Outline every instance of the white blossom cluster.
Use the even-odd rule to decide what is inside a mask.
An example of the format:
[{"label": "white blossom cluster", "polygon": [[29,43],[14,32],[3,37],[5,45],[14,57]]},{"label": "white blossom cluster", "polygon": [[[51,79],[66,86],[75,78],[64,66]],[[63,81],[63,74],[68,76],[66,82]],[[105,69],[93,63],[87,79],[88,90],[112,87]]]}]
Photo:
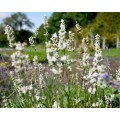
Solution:
[{"label": "white blossom cluster", "polygon": [[86,67],[84,68],[89,67],[89,59],[88,46],[88,38],[86,37],[87,38],[83,38],[82,43],[82,44],[84,47],[83,52],[84,50],[83,54],[82,59],[82,64],[83,68]]},{"label": "white blossom cluster", "polygon": [[106,84],[104,80],[103,79],[105,78],[101,77],[102,75],[102,73],[103,75],[105,71],[105,67],[102,63],[103,60],[100,47],[100,41],[99,43],[100,36],[97,34],[95,37],[95,55],[93,61],[93,67],[89,69],[89,73],[87,77],[88,77],[89,83],[93,86],[89,86],[91,87],[87,90],[93,94],[95,94],[96,88],[96,86],[105,87],[106,87]]},{"label": "white blossom cluster", "polygon": [[15,46],[16,46],[15,49],[16,51],[11,55],[12,61],[12,66],[15,67],[15,70],[17,73],[25,69],[27,64],[29,64],[28,55],[24,55],[22,52],[23,48],[23,45],[19,42],[20,43],[16,43]]},{"label": "white blossom cluster", "polygon": [[38,57],[36,56],[34,56],[33,61],[34,68],[37,69],[38,67]]},{"label": "white blossom cluster", "polygon": [[14,34],[13,36],[14,30],[13,32],[12,26],[11,28],[8,24],[5,28],[5,33],[7,36],[7,38],[9,42],[9,46],[11,47],[15,47],[15,52],[11,55],[12,61],[12,66],[16,67],[15,68],[15,70],[17,73],[23,70],[28,62],[29,62],[28,57],[28,55],[24,55],[22,52],[24,48],[24,45],[26,44],[19,43],[21,42],[15,43],[14,38]]},{"label": "white blossom cluster", "polygon": [[40,63],[38,63],[38,70],[39,68],[38,72],[39,70],[38,75],[38,86],[39,84],[40,88],[44,88],[46,84],[44,80],[45,79],[44,76],[47,78],[47,76],[48,72],[46,71],[45,73],[45,69],[44,66]]},{"label": "white blossom cluster", "polygon": [[[47,59],[50,66],[52,66],[52,70],[54,74],[60,74],[62,71],[63,63],[65,66],[65,63],[67,68],[70,72],[71,71],[71,67],[70,64],[74,61],[70,59],[68,54],[67,56],[65,52],[67,51],[71,51],[75,50],[76,44],[75,45],[74,35],[75,34],[70,31],[69,33],[69,37],[70,38],[66,39],[66,33],[64,20],[63,19],[61,20],[60,29],[58,33],[59,33],[57,36],[57,33],[54,33],[49,41],[46,41],[46,47]],[[64,54],[65,55],[60,56],[59,54],[59,50],[60,51],[63,50]]]},{"label": "white blossom cluster", "polygon": [[116,72],[116,80],[119,81],[120,81],[120,66]]},{"label": "white blossom cluster", "polygon": [[98,98],[98,101],[97,102],[92,104],[92,107],[98,107],[102,105],[103,104],[103,100]]},{"label": "white blossom cluster", "polygon": [[[112,105],[112,101],[114,100],[115,96],[113,93],[112,95],[108,96],[106,95],[104,96],[105,100],[105,107],[109,107],[108,106]],[[102,106],[104,101],[101,99],[99,97],[97,102],[92,104],[92,107],[98,107]],[[113,106],[111,106],[111,107],[112,107]]]},{"label": "white blossom cluster", "polygon": [[[47,59],[50,66],[52,66],[52,69],[50,70],[52,70],[54,74],[60,74],[61,72],[61,66],[62,66],[60,62],[59,61],[58,46],[57,45],[58,41],[58,37],[56,33],[55,32],[52,36],[50,41],[46,42],[46,47]],[[55,67],[56,65],[60,67],[57,68]]]},{"label": "white blossom cluster", "polygon": [[81,57],[79,59],[78,63],[79,62],[78,64],[80,65],[77,65],[76,69],[79,70],[80,77],[82,85],[82,88],[85,89],[87,85],[87,78],[88,80],[87,76],[89,71],[90,66],[89,59],[90,59],[88,51],[88,44],[89,42],[88,37],[82,39],[81,47],[83,50],[82,49],[83,53],[79,55],[81,55]]},{"label": "white blossom cluster", "polygon": [[66,33],[64,20],[63,19],[61,20],[60,29],[58,33],[59,33],[59,39],[58,46],[59,50],[63,50],[67,48],[67,42],[65,36]]},{"label": "white blossom cluster", "polygon": [[113,94],[109,96],[105,95],[105,99],[106,107],[110,105],[114,99],[115,97],[115,95]]},{"label": "white blossom cluster", "polygon": [[[89,58],[88,45],[89,41],[88,37],[86,37],[82,39],[82,42],[80,46],[80,50],[83,50],[81,51],[83,52],[80,51],[80,55],[79,64],[76,68],[78,69],[76,70],[79,70],[81,75],[81,79],[83,79],[83,85],[82,85],[84,89],[86,82],[88,73],[90,65],[89,60],[90,56]],[[77,31],[81,34],[82,33],[82,29],[80,25],[79,26],[78,22],[76,22],[76,27]]]},{"label": "white blossom cluster", "polygon": [[46,15],[44,18],[44,24],[43,22],[44,28],[45,29],[47,29],[49,27],[48,24],[48,19]]},{"label": "white blossom cluster", "polygon": [[55,101],[52,106],[52,108],[60,108],[59,103],[56,101]]},{"label": "white blossom cluster", "polygon": [[59,55],[58,54],[58,49],[57,44],[58,38],[56,33],[55,32],[52,36],[50,41],[46,42],[46,49],[47,57],[49,64],[50,65],[54,65],[54,62],[55,64],[58,60]]},{"label": "white blossom cluster", "polygon": [[29,39],[29,42],[31,46],[34,46],[35,40],[34,41],[35,37],[31,36]]},{"label": "white blossom cluster", "polygon": [[79,25],[77,21],[76,22],[76,27],[77,31],[81,34],[82,33],[82,29],[80,25]]},{"label": "white blossom cluster", "polygon": [[44,28],[46,31],[44,35],[47,39],[48,33],[48,31],[47,30],[49,26],[48,23],[48,19],[46,15],[44,18],[44,24],[43,22]]},{"label": "white blossom cluster", "polygon": [[29,38],[29,42],[32,47],[36,46],[35,45],[35,42],[37,41],[35,41],[38,34],[38,29],[37,29],[34,34],[34,35]]},{"label": "white blossom cluster", "polygon": [[69,31],[69,39],[67,40],[68,44],[67,48],[69,52],[70,51],[74,51],[76,48],[76,43],[74,37],[74,33],[71,32],[73,31]]},{"label": "white blossom cluster", "polygon": [[10,47],[14,47],[14,41],[15,43],[14,39],[15,39],[13,34],[14,32],[13,33],[13,28],[11,26],[7,25],[5,28],[5,33],[7,36],[7,40],[9,41],[9,45]]},{"label": "white blossom cluster", "polygon": [[75,50],[76,46],[76,43],[74,37],[74,33],[71,31],[69,31],[68,35],[69,33],[69,37],[67,40],[66,35],[67,32],[66,32],[64,20],[63,19],[61,20],[60,29],[58,33],[59,33],[59,39],[57,45],[59,50],[66,50],[71,51]]},{"label": "white blossom cluster", "polygon": [[25,86],[19,87],[19,90],[24,94],[26,94],[28,92],[26,91],[33,90],[33,88],[32,84],[28,86]]}]

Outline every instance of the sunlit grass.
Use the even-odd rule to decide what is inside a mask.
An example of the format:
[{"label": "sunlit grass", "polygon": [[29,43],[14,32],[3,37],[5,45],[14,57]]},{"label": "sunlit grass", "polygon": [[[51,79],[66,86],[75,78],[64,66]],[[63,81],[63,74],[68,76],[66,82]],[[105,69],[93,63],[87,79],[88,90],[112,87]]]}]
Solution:
[{"label": "sunlit grass", "polygon": [[106,50],[102,50],[102,53],[104,57],[116,57],[116,58],[120,57],[120,49],[112,48],[111,47],[108,51]]},{"label": "sunlit grass", "polygon": [[[46,50],[45,45],[36,45],[36,50],[33,48],[29,46],[25,47],[24,52],[24,53],[29,55],[30,60],[31,62],[35,54],[36,56],[37,54],[39,61],[40,62],[46,62],[47,61],[46,56],[46,51],[45,53]],[[108,51],[104,49],[102,49],[102,54],[104,57],[113,58],[119,58],[120,56],[120,49],[112,48],[111,47]],[[73,58],[75,58],[79,57],[79,53],[75,52],[77,51],[70,52],[66,52],[68,51],[65,52]],[[6,53],[6,54],[11,55],[13,51],[0,51],[0,56]],[[93,54],[95,53],[90,53],[91,56],[95,55]],[[62,55],[63,53],[61,50],[60,54]]]}]

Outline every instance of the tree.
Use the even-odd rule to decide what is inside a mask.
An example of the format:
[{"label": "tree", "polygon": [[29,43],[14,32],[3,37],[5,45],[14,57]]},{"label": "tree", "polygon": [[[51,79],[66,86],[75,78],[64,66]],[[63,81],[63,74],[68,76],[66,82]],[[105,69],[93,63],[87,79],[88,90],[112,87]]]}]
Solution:
[{"label": "tree", "polygon": [[[75,26],[76,22],[77,21],[82,27],[86,27],[89,23],[91,23],[96,16],[98,14],[95,12],[54,12],[51,16],[48,21],[49,22],[49,26],[48,31],[50,34],[54,34],[53,33],[58,31],[60,29],[60,25],[61,19],[64,19],[66,27],[67,32],[68,31]],[[42,34],[40,33],[45,33],[44,28],[43,30],[43,26],[42,24],[39,28],[39,37],[40,41],[44,41],[45,40]]]},{"label": "tree", "polygon": [[0,47],[4,47],[8,46],[8,42],[5,34],[4,33],[4,26],[6,25],[10,25],[14,30],[15,41],[27,42],[28,44],[28,39],[31,35],[32,37],[32,32],[28,30],[25,30],[24,28],[25,26],[31,28],[35,25],[28,19],[28,18],[26,14],[18,12],[19,13],[15,13],[11,15],[11,16],[4,19],[3,18],[3,22],[0,26]]},{"label": "tree", "polygon": [[4,47],[8,45],[8,42],[5,34],[4,33],[4,29],[3,24],[0,24],[0,47]]},{"label": "tree", "polygon": [[49,17],[49,22],[51,31],[56,32],[54,31],[59,29],[60,21],[62,19],[64,19],[65,20],[66,28],[67,31],[71,29],[71,28],[75,26],[77,20],[78,24],[79,22],[81,26],[84,27],[88,24],[96,17],[97,13],[95,12],[54,12],[50,18]]},{"label": "tree", "polygon": [[29,44],[29,39],[28,38],[33,35],[31,31],[22,29],[23,30],[17,31],[14,33],[15,39],[17,42],[20,41],[23,43],[23,42],[27,42],[25,43]]},{"label": "tree", "polygon": [[106,41],[110,48],[111,47],[115,47],[116,45],[116,37],[119,36],[120,36],[120,13],[118,12],[102,12],[98,13],[96,17],[93,22],[93,23],[90,24],[89,27],[92,31],[94,34],[99,34],[102,36],[100,37],[105,37],[106,39]]},{"label": "tree", "polygon": [[3,23],[6,25],[10,25],[15,31],[19,31],[23,29],[23,26],[28,26],[26,27],[32,28],[34,25],[35,24],[31,22],[28,18],[26,14],[19,12],[17,13],[15,13],[11,15],[11,16],[4,19],[3,18]]}]

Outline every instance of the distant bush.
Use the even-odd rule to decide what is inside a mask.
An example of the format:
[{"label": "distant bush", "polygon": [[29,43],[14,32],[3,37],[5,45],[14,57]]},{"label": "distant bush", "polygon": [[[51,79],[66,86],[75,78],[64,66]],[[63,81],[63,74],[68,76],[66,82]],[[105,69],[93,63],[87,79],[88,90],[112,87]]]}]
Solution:
[{"label": "distant bush", "polygon": [[6,36],[4,34],[0,34],[0,47],[4,47],[8,46],[8,42]]},{"label": "distant bush", "polygon": [[24,42],[29,43],[28,37],[29,38],[31,35],[32,37],[32,32],[27,30],[23,30],[23,29],[20,31],[16,31],[15,34],[15,40],[17,41],[21,41],[23,43]]}]

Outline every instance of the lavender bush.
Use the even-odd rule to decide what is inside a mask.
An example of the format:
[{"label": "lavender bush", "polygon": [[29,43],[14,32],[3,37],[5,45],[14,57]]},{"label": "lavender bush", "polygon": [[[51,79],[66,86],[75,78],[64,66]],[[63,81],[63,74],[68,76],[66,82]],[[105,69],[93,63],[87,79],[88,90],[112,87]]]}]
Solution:
[{"label": "lavender bush", "polygon": [[[95,51],[93,60],[91,65],[90,61],[89,48],[90,42],[90,38],[86,36],[82,40],[81,46],[82,52],[79,53],[80,55],[79,59],[76,59],[66,52],[72,52],[77,51],[76,45],[75,34],[71,31],[66,31],[65,23],[63,19],[61,21],[60,28],[58,32],[52,34],[50,40],[48,38],[48,32],[49,26],[48,21],[46,16],[44,19],[44,25],[46,41],[45,43],[46,47],[46,55],[48,63],[44,64],[38,62],[38,57],[39,56],[35,55],[31,64],[29,57],[24,51],[25,44],[20,42],[16,43],[14,40],[14,33],[13,29],[9,26],[5,26],[5,33],[9,42],[9,46],[15,50],[11,56],[10,55],[11,59],[13,69],[9,70],[7,75],[8,83],[7,90],[2,92],[2,107],[15,107],[19,108],[24,107],[24,108],[29,107],[46,108],[50,107],[51,108],[70,107],[74,108],[79,107],[120,107],[120,98],[119,89],[117,90],[110,85],[110,81],[114,79],[109,71],[109,68],[104,64],[103,59],[102,52],[100,48],[100,36],[97,34],[95,37],[94,47]],[[38,32],[36,29],[35,34],[29,38],[29,42],[31,47],[36,51],[36,39]],[[82,29],[76,21],[76,28],[81,37],[83,32]],[[115,79],[120,82],[120,69],[116,70],[116,75]],[[1,67],[0,70],[4,70]]]}]

